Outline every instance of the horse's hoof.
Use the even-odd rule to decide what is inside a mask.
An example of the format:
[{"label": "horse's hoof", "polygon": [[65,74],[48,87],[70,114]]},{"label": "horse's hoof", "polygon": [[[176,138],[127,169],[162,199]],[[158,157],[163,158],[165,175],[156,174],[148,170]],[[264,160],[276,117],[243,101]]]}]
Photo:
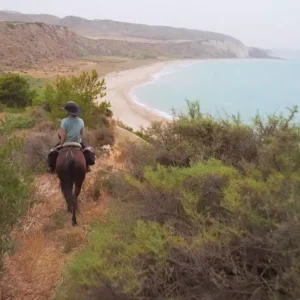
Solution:
[{"label": "horse's hoof", "polygon": [[77,222],[72,222],[72,226],[75,227],[78,225]]}]

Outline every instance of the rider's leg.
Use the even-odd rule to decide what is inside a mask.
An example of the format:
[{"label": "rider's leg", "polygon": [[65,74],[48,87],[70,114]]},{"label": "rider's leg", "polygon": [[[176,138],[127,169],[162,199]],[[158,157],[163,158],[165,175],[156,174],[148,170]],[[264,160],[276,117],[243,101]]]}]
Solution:
[{"label": "rider's leg", "polygon": [[58,154],[56,151],[52,151],[48,154],[47,161],[47,172],[52,173],[52,175],[55,171],[56,166],[56,162]]},{"label": "rider's leg", "polygon": [[[83,141],[80,143],[83,150],[88,147],[88,145],[85,140],[81,140]],[[90,166],[88,165],[86,157],[85,157],[86,161],[86,171],[87,173],[91,171]],[[83,155],[85,156],[85,154]]]},{"label": "rider's leg", "polygon": [[80,144],[81,144],[83,150],[84,149],[88,147],[88,142],[87,144],[86,140],[82,140]]}]

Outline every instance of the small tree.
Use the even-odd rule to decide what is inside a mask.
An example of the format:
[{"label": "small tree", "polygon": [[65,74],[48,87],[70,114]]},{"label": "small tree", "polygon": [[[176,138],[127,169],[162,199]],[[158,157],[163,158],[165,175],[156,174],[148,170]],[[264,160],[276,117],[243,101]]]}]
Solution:
[{"label": "small tree", "polygon": [[102,98],[106,95],[105,92],[106,88],[104,79],[99,81],[97,72],[94,69],[90,74],[87,72],[82,72],[82,74],[78,76],[66,77],[58,77],[53,84],[47,85],[44,96],[46,101],[49,106],[51,114],[55,119],[61,119],[66,115],[61,108],[67,101],[75,101],[82,109],[86,124],[92,126],[96,117],[102,114],[111,117],[112,115],[109,102],[104,102],[98,105],[95,101],[98,98]]},{"label": "small tree", "polygon": [[10,74],[5,74],[0,76],[0,103],[8,107],[23,108],[32,104],[32,101],[36,95],[35,90],[30,89],[30,86],[26,79],[22,77],[18,74],[8,73]]}]

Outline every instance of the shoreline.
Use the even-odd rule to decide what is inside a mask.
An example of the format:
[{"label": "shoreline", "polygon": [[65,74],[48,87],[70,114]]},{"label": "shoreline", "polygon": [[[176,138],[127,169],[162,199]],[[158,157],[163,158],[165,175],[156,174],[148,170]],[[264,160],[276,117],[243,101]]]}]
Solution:
[{"label": "shoreline", "polygon": [[[192,60],[178,60],[176,61],[164,61],[142,66],[140,67],[123,71],[110,73],[105,76],[106,84],[106,95],[105,99],[111,103],[114,119],[119,120],[136,130],[140,129],[142,127],[146,127],[150,125],[152,121],[167,121],[167,118],[155,112],[155,108],[152,109],[136,102],[132,98],[132,89],[137,86],[145,84],[153,80],[153,76],[163,71],[165,67],[176,64]],[[101,99],[97,99],[96,101],[101,101]]]},{"label": "shoreline", "polygon": [[[126,125],[131,127],[135,130],[138,130],[142,127],[147,127],[154,121],[168,121],[169,119],[157,110],[141,103],[134,101],[132,94],[132,89],[138,86],[151,82],[156,74],[158,74],[163,71],[165,67],[183,63],[207,62],[216,61],[238,60],[236,58],[230,59],[223,58],[217,59],[213,58],[211,59],[186,59],[165,61],[157,62],[135,68],[122,71],[109,73],[104,77],[106,81],[106,97],[102,99],[96,99],[97,102],[105,99],[111,103],[114,119],[122,121]],[[255,60],[257,59],[245,58],[244,60]]]}]

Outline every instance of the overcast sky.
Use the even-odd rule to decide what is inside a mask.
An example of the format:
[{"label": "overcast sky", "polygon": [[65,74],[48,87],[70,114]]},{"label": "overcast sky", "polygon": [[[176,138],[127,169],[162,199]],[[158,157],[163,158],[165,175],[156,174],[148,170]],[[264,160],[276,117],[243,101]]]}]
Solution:
[{"label": "overcast sky", "polygon": [[75,0],[0,0],[0,9],[9,10],[16,10],[25,13],[44,13],[53,14],[62,17],[69,15],[75,15],[90,19],[109,19],[154,25],[165,25],[215,31],[229,34],[239,39],[247,45],[271,48],[300,48],[300,0]]}]

